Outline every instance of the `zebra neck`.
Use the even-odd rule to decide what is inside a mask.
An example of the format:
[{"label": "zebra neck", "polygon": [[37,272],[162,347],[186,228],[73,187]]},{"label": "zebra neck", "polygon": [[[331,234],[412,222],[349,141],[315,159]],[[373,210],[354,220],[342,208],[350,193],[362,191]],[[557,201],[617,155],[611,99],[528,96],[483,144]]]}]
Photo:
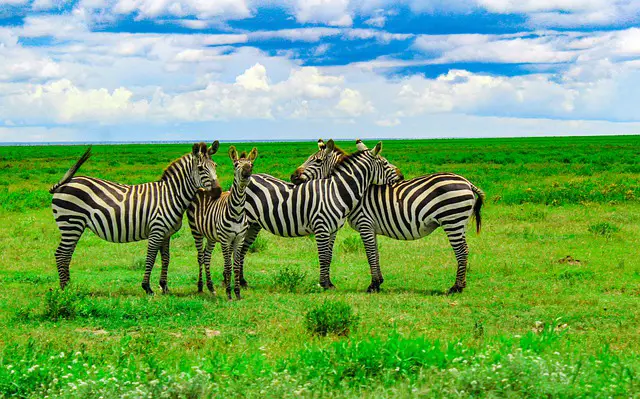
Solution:
[{"label": "zebra neck", "polygon": [[364,195],[365,191],[369,188],[372,175],[373,165],[370,159],[364,154],[353,154],[337,166],[333,175],[331,185],[332,189],[344,204],[344,211],[348,212],[354,209],[357,204]]},{"label": "zebra neck", "polygon": [[230,190],[228,210],[229,215],[232,219],[237,220],[244,214],[244,209],[246,197],[246,188],[247,184],[241,184],[235,180]]},{"label": "zebra neck", "polygon": [[165,171],[160,181],[171,199],[185,209],[186,209],[193,199],[194,199],[198,189],[192,178],[192,164],[187,157],[189,156],[185,156],[180,159],[169,166]]}]

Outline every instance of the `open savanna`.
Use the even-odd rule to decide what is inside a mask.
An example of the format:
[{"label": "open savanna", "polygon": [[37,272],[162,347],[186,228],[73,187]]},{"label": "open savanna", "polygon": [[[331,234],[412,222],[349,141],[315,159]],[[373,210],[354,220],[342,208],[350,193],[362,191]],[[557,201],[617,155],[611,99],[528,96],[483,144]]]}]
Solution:
[{"label": "open savanna", "polygon": [[[465,292],[452,296],[442,295],[454,283],[456,262],[442,230],[422,240],[405,242],[379,237],[384,284],[379,294],[365,294],[371,276],[358,235],[348,227],[338,232],[331,271],[336,291],[318,290],[318,260],[313,238],[284,239],[262,232],[254,252],[247,256],[245,274],[250,286],[242,301],[229,302],[220,288],[222,257],[217,246],[211,262],[218,295],[197,294],[197,255],[187,224],[173,237],[169,280],[170,294],[147,297],[141,287],[146,243],[110,244],[87,231],[79,243],[71,265],[71,287],[61,294],[53,254],[60,237],[51,213],[48,190],[85,150],[77,146],[0,147],[0,397],[331,397],[640,397],[640,137],[596,137],[588,138],[485,139],[384,141],[383,154],[409,178],[435,172],[456,172],[486,191],[482,233],[469,229],[470,265]],[[78,173],[132,184],[158,179],[165,165],[191,149],[189,144],[94,146],[93,156]],[[314,142],[296,143],[256,143],[259,153],[253,170],[285,179],[317,148]],[[358,320],[348,336],[313,336],[305,328],[306,313],[331,301],[347,303]],[[226,154],[229,144],[224,142],[215,158],[221,183],[227,189],[232,181],[232,165]],[[337,143],[349,152],[356,148],[353,142]],[[238,143],[238,150],[250,150],[254,144]],[[151,278],[157,287],[159,260]]]}]

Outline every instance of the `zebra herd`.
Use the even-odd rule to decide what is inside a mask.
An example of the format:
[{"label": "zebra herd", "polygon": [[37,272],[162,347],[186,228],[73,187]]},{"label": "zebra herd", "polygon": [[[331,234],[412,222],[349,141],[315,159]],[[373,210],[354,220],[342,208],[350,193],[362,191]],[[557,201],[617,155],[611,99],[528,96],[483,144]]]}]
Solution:
[{"label": "zebra herd", "polygon": [[204,265],[207,288],[215,293],[210,273],[211,254],[216,242],[220,243],[224,259],[223,283],[228,299],[232,299],[231,290],[231,273],[233,269],[235,298],[241,299],[240,288],[247,285],[244,275],[244,256],[262,229],[283,237],[315,236],[320,264],[320,284],[324,289],[334,288],[330,278],[330,268],[337,231],[347,222],[361,234],[372,276],[369,292],[379,291],[382,280],[376,235],[383,235],[400,240],[411,240],[425,237],[441,225],[455,253],[458,265],[455,283],[448,293],[460,292],[465,288],[468,251],[465,236],[466,226],[473,215],[476,220],[476,230],[480,230],[484,193],[461,176],[449,173],[434,174],[405,180],[400,170],[380,155],[382,143],[369,150],[360,140],[356,141],[357,152],[349,154],[338,148],[332,140],[318,140],[318,149],[292,174],[290,183],[265,174],[253,174],[253,164],[258,154],[257,149],[239,154],[233,145],[228,151],[234,166],[234,179],[230,191],[221,193],[213,157],[220,145],[216,140],[208,149],[205,143],[194,144],[191,151],[169,165],[159,181],[137,185],[126,185],[89,177],[73,176],[90,156],[91,147],[50,190],[54,216],[61,233],[61,240],[55,254],[61,289],[69,282],[69,264],[78,241],[87,227],[103,240],[119,243],[149,240],[142,287],[147,294],[154,294],[148,281],[159,251],[162,263],[160,287],[166,294],[171,236],[181,228],[183,215],[186,211],[197,250],[199,267],[198,290],[203,291],[202,270]]}]

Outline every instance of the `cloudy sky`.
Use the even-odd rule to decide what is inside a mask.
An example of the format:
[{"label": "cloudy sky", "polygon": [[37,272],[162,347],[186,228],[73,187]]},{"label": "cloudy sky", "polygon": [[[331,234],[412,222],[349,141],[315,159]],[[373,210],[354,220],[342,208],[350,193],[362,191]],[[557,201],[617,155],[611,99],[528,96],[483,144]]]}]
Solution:
[{"label": "cloudy sky", "polygon": [[640,134],[640,0],[629,0],[241,0],[0,0],[0,142],[31,141],[223,140],[345,138],[461,137],[602,134]]}]

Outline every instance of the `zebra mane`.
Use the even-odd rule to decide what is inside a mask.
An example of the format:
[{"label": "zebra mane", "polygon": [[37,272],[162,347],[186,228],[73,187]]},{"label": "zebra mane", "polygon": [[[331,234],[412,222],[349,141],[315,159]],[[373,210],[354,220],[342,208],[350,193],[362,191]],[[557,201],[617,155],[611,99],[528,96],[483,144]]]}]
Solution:
[{"label": "zebra mane", "polygon": [[191,154],[186,154],[176,159],[169,164],[164,170],[160,179],[161,180],[166,180],[169,176],[169,172],[177,167],[180,162],[181,161],[186,157],[187,157]]},{"label": "zebra mane", "polygon": [[366,151],[358,150],[350,154],[348,154],[344,151],[336,147],[335,150],[340,152],[341,156],[338,160],[336,164],[336,167],[344,163],[350,159],[354,158],[365,152]]}]

